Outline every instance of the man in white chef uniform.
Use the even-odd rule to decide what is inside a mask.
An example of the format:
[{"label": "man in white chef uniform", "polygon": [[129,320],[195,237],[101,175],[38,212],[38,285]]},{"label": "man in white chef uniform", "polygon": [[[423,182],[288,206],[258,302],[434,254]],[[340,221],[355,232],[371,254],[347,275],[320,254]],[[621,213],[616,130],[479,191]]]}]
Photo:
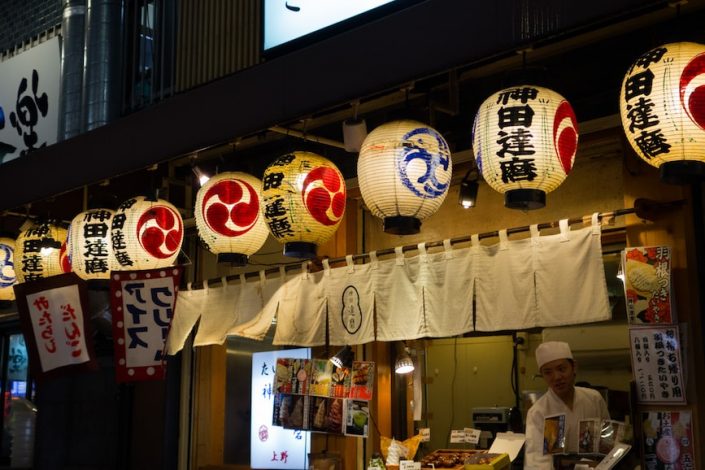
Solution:
[{"label": "man in white chef uniform", "polygon": [[524,465],[524,470],[540,470],[552,468],[552,456],[548,454],[544,455],[544,423],[547,416],[565,415],[565,431],[566,453],[576,453],[578,449],[578,429],[580,420],[593,418],[602,419],[610,419],[605,401],[597,390],[574,386],[577,368],[568,343],[550,340],[539,345],[536,350],[536,359],[539,370],[550,389],[528,409],[526,424],[526,443]]}]

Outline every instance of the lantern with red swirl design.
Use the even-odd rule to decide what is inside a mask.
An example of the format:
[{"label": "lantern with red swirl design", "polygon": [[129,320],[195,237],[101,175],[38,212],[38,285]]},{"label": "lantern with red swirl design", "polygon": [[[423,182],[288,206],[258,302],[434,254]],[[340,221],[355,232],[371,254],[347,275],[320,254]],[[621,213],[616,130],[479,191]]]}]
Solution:
[{"label": "lantern with red swirl design", "polygon": [[114,256],[119,266],[125,270],[133,270],[156,269],[173,265],[177,258],[184,238],[184,233],[182,217],[176,208],[167,201],[160,199],[153,201],[142,196],[138,196],[123,202],[118,208],[111,224],[111,239]]},{"label": "lantern with red swirl design", "polygon": [[625,75],[620,94],[620,111],[623,127],[628,140],[639,157],[654,167],[660,168],[661,180],[667,183],[680,184],[696,182],[705,178],[705,45],[689,42],[681,42],[662,45],[647,52],[638,58]]},{"label": "lantern with red swirl design", "polygon": [[113,253],[111,241],[111,225],[115,211],[108,209],[99,209],[87,210],[75,216],[70,225],[66,243],[68,256],[66,264],[82,279],[109,279],[110,271],[119,268]]},{"label": "lantern with red swirl design", "polygon": [[65,243],[67,233],[66,229],[49,222],[36,222],[20,233],[15,243],[15,271],[18,283],[32,281],[63,273],[60,256],[60,249]]},{"label": "lantern with red swirl design", "polygon": [[15,241],[12,238],[0,237],[0,301],[11,301],[15,299],[14,291],[13,287],[17,281],[14,266]]},{"label": "lantern with red swirl design", "polygon": [[578,136],[577,120],[569,102],[559,94],[544,87],[529,85],[520,85],[496,92],[484,101],[477,112],[473,127],[473,148],[478,168],[487,184],[505,196],[505,207],[525,210],[543,208],[545,204],[546,193],[555,190],[565,179],[572,168],[577,150]]},{"label": "lantern with red swirl design", "polygon": [[242,172],[224,172],[212,177],[198,190],[195,208],[195,220],[199,236],[210,251],[218,256],[218,262],[228,262],[236,266],[243,266],[247,264],[248,257],[256,252],[263,246],[269,233],[261,211],[261,199],[260,194],[262,183],[258,178]]},{"label": "lantern with red swirl design", "polygon": [[285,244],[284,255],[302,258],[311,258],[316,256],[316,248],[330,238],[338,228],[344,214],[346,202],[346,190],[343,176],[332,162],[314,153],[297,151],[280,157],[270,164],[264,172],[262,185],[263,213],[269,232],[279,241]]}]

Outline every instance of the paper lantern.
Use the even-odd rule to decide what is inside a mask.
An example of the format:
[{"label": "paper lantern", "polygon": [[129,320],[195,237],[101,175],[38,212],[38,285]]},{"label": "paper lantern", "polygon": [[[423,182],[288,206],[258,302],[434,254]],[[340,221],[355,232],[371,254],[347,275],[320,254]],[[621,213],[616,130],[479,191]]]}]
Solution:
[{"label": "paper lantern", "polygon": [[0,237],[0,301],[11,301],[15,299],[13,286],[17,281],[14,266],[15,241],[9,238]]},{"label": "paper lantern", "polygon": [[420,232],[421,221],[436,212],[446,197],[452,175],[452,161],[448,145],[440,133],[422,123],[409,120],[400,120],[381,125],[373,130],[364,141],[360,152],[357,167],[359,186],[364,202],[374,216],[383,219],[384,231],[395,234],[411,234]]},{"label": "paper lantern", "polygon": [[268,166],[264,172],[262,196],[263,204],[262,210],[269,232],[280,242],[285,244],[284,255],[302,258],[315,258],[317,246],[327,241],[337,229],[344,214],[346,202],[346,190],[343,176],[332,162],[314,153],[297,151],[280,157]]},{"label": "paper lantern", "polygon": [[83,279],[109,279],[110,271],[119,268],[113,253],[111,238],[111,226],[115,211],[107,209],[93,209],[81,213],[74,217],[70,225],[67,240],[67,263],[76,274]]},{"label": "paper lantern", "polygon": [[620,111],[623,127],[628,140],[637,154],[649,164],[660,169],[661,178],[663,182],[680,184],[698,181],[705,176],[705,45],[688,42],[681,42],[663,45],[649,51],[638,58],[628,71],[623,81],[620,96]]},{"label": "paper lantern", "polygon": [[196,197],[195,220],[199,236],[210,251],[218,256],[218,262],[228,262],[238,266],[245,265],[249,256],[258,251],[265,242],[269,233],[264,218],[261,214],[261,195],[262,181],[248,174],[239,172],[225,172],[212,177],[199,190]]},{"label": "paper lantern", "polygon": [[115,259],[120,267],[125,270],[134,270],[155,269],[172,266],[177,259],[184,237],[183,223],[181,215],[175,207],[167,201],[159,199],[153,202],[142,196],[138,196],[130,199],[121,204],[113,217],[111,225],[111,240]]},{"label": "paper lantern", "polygon": [[60,257],[60,249],[66,238],[67,233],[65,229],[51,223],[39,222],[31,224],[26,230],[21,232],[15,243],[15,271],[18,283],[32,281],[63,273]]},{"label": "paper lantern", "polygon": [[577,150],[578,136],[577,120],[570,104],[559,94],[547,88],[530,85],[520,85],[496,92],[484,101],[477,112],[473,126],[473,148],[478,168],[488,185],[505,196],[505,207],[517,209],[537,209],[545,206],[546,193],[553,191],[563,182],[572,168]]}]

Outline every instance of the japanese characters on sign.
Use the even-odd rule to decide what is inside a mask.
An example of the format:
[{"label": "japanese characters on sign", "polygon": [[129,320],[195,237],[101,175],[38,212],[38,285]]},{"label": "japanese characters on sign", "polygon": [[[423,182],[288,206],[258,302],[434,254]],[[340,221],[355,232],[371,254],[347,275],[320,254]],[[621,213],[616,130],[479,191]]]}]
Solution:
[{"label": "japanese characters on sign", "polygon": [[75,274],[70,273],[31,283],[15,285],[19,311],[24,333],[29,343],[33,370],[38,376],[43,377],[48,373],[72,366],[85,366],[90,369],[95,368],[90,333],[86,316],[87,300],[84,284]]},{"label": "japanese characters on sign", "polygon": [[165,344],[174,311],[181,272],[181,268],[169,268],[160,270],[127,272],[117,271],[111,273],[111,300],[113,315],[113,332],[116,367],[116,377],[118,382],[142,380],[158,380],[164,378]]},{"label": "japanese characters on sign", "polygon": [[632,361],[632,367],[637,389],[637,396],[640,403],[659,403],[686,404],[686,387],[683,377],[679,330],[675,325],[660,327],[633,327],[629,329]]},{"label": "japanese characters on sign", "polygon": [[59,38],[55,37],[7,60],[0,64],[0,74],[3,86],[0,90],[0,164],[56,142],[58,131],[58,114],[60,71],[60,59]]},{"label": "japanese characters on sign", "polygon": [[64,272],[61,266],[61,252],[59,248],[51,248],[44,246],[47,241],[64,245],[67,233],[65,229],[51,223],[38,222],[33,224],[18,236],[15,247],[15,271],[18,283],[29,282],[59,274]]},{"label": "japanese characters on sign", "polygon": [[695,441],[693,441],[691,411],[665,411],[651,411],[642,413],[642,432],[644,468],[648,470],[695,470]]},{"label": "japanese characters on sign", "polygon": [[622,261],[627,312],[630,323],[635,324],[642,323],[646,324],[661,323],[669,324],[674,323],[674,311],[671,304],[671,249],[667,246],[655,246],[651,247],[630,247],[622,252]]},{"label": "japanese characters on sign", "polygon": [[[310,349],[301,348],[276,351],[253,353],[252,357],[251,428],[251,460],[250,464],[252,468],[264,468],[271,469],[290,468],[294,469],[309,468],[306,461],[310,447],[310,433],[299,429],[288,429],[278,426],[272,426],[272,418],[275,412],[275,405],[276,395],[273,390],[274,380],[276,376],[277,362],[280,357],[286,357],[290,361],[307,361],[310,356]],[[290,409],[284,412],[286,418]],[[303,419],[303,407],[301,413],[301,419]],[[299,406],[304,407],[302,401]],[[280,415],[279,410],[276,415]]]},{"label": "japanese characters on sign", "polygon": [[74,218],[70,226],[67,244],[70,263],[74,272],[84,279],[109,279],[110,271],[116,267],[110,237],[110,230],[114,211],[107,209],[94,209],[79,214]]}]

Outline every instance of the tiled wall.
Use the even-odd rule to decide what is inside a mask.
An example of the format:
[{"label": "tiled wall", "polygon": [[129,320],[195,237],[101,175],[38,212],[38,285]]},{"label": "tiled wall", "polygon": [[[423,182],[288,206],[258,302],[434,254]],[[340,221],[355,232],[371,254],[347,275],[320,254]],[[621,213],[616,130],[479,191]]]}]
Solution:
[{"label": "tiled wall", "polygon": [[62,0],[1,0],[0,5],[0,53],[6,52],[17,47],[61,23]]}]

